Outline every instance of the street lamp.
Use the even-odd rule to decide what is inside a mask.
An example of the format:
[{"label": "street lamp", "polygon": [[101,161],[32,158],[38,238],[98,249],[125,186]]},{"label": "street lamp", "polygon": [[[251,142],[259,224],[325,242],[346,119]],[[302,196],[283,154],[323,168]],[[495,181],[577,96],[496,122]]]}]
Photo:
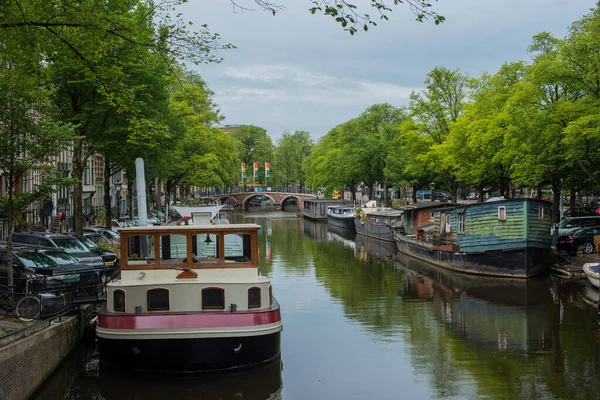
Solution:
[{"label": "street lamp", "polygon": [[116,207],[116,211],[117,213],[116,218],[118,219],[120,216],[120,199],[121,185],[121,181],[119,180],[114,183],[115,187]]},{"label": "street lamp", "polygon": [[435,191],[436,183],[432,181],[430,184],[431,188],[431,201],[435,201]]}]

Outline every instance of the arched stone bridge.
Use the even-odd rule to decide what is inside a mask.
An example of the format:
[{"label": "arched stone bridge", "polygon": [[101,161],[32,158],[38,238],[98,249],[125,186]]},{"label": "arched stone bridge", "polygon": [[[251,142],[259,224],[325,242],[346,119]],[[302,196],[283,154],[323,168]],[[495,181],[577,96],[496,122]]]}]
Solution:
[{"label": "arched stone bridge", "polygon": [[292,199],[296,201],[298,210],[303,209],[303,199],[314,199],[318,198],[314,195],[299,193],[273,192],[242,192],[240,193],[235,193],[212,196],[202,198],[217,201],[221,204],[227,204],[234,207],[237,210],[248,210],[248,205],[250,200],[257,197],[265,197],[272,201],[276,209],[280,209],[285,202]]}]

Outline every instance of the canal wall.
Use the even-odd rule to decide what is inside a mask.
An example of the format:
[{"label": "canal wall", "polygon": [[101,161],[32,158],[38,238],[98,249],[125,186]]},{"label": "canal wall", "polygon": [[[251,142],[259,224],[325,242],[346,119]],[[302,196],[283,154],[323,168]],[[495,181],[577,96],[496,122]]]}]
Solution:
[{"label": "canal wall", "polygon": [[82,311],[78,316],[65,316],[53,322],[45,321],[8,338],[3,338],[0,342],[0,400],[15,400],[28,399],[35,391],[63,361],[83,336],[85,323],[85,315]]}]

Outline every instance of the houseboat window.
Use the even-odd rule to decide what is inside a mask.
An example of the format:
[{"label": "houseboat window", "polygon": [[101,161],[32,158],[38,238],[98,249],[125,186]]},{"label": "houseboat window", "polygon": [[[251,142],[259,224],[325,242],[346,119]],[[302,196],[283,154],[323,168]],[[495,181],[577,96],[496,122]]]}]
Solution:
[{"label": "houseboat window", "polygon": [[114,311],[125,311],[125,292],[122,290],[115,290],[113,293],[113,307]]},{"label": "houseboat window", "polygon": [[185,235],[173,234],[161,236],[160,245],[161,246],[160,251],[161,264],[187,264],[187,238]]},{"label": "houseboat window", "polygon": [[320,215],[325,215],[325,204],[320,204]]},{"label": "houseboat window", "polygon": [[503,221],[507,220],[506,219],[506,208],[505,206],[502,206],[498,207],[498,220]]},{"label": "houseboat window", "polygon": [[380,218],[378,217],[376,217],[375,220],[376,223],[379,223],[380,222]]},{"label": "houseboat window", "polygon": [[542,220],[544,219],[544,208],[543,206],[539,206],[538,209],[538,218]]},{"label": "houseboat window", "polygon": [[261,306],[261,289],[257,287],[253,287],[253,288],[248,289],[248,308],[260,308]]},{"label": "houseboat window", "polygon": [[451,231],[451,214],[445,214],[446,223],[445,224],[445,233],[450,233]]},{"label": "houseboat window", "polygon": [[458,229],[459,233],[464,233],[465,231],[465,214],[463,213],[459,213],[458,216]]},{"label": "houseboat window", "polygon": [[202,233],[195,236],[193,236],[192,248],[193,256],[193,263],[206,263],[217,264],[220,262],[219,257],[219,235],[215,234]]},{"label": "houseboat window", "polygon": [[225,301],[224,296],[224,289],[220,288],[203,288],[202,291],[202,309],[224,309],[224,305]]},{"label": "houseboat window", "polygon": [[251,244],[252,240],[251,234],[245,233],[231,233],[224,236],[225,256],[225,262],[251,262],[252,258],[251,252],[252,248]]},{"label": "houseboat window", "polygon": [[169,297],[169,290],[167,289],[157,288],[159,289],[152,289],[147,291],[147,311],[170,310]]},{"label": "houseboat window", "polygon": [[128,265],[142,265],[155,264],[154,235],[135,235],[128,238]]},{"label": "houseboat window", "polygon": [[272,305],[273,303],[272,286],[269,286],[269,304]]}]

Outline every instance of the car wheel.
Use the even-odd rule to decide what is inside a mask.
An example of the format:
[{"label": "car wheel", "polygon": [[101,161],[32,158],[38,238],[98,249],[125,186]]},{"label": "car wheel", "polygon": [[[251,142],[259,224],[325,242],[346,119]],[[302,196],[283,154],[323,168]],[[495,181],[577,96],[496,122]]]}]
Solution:
[{"label": "car wheel", "polygon": [[586,243],[584,243],[582,247],[583,247],[583,252],[586,254],[590,254],[594,251],[594,247],[592,243],[588,242]]}]

